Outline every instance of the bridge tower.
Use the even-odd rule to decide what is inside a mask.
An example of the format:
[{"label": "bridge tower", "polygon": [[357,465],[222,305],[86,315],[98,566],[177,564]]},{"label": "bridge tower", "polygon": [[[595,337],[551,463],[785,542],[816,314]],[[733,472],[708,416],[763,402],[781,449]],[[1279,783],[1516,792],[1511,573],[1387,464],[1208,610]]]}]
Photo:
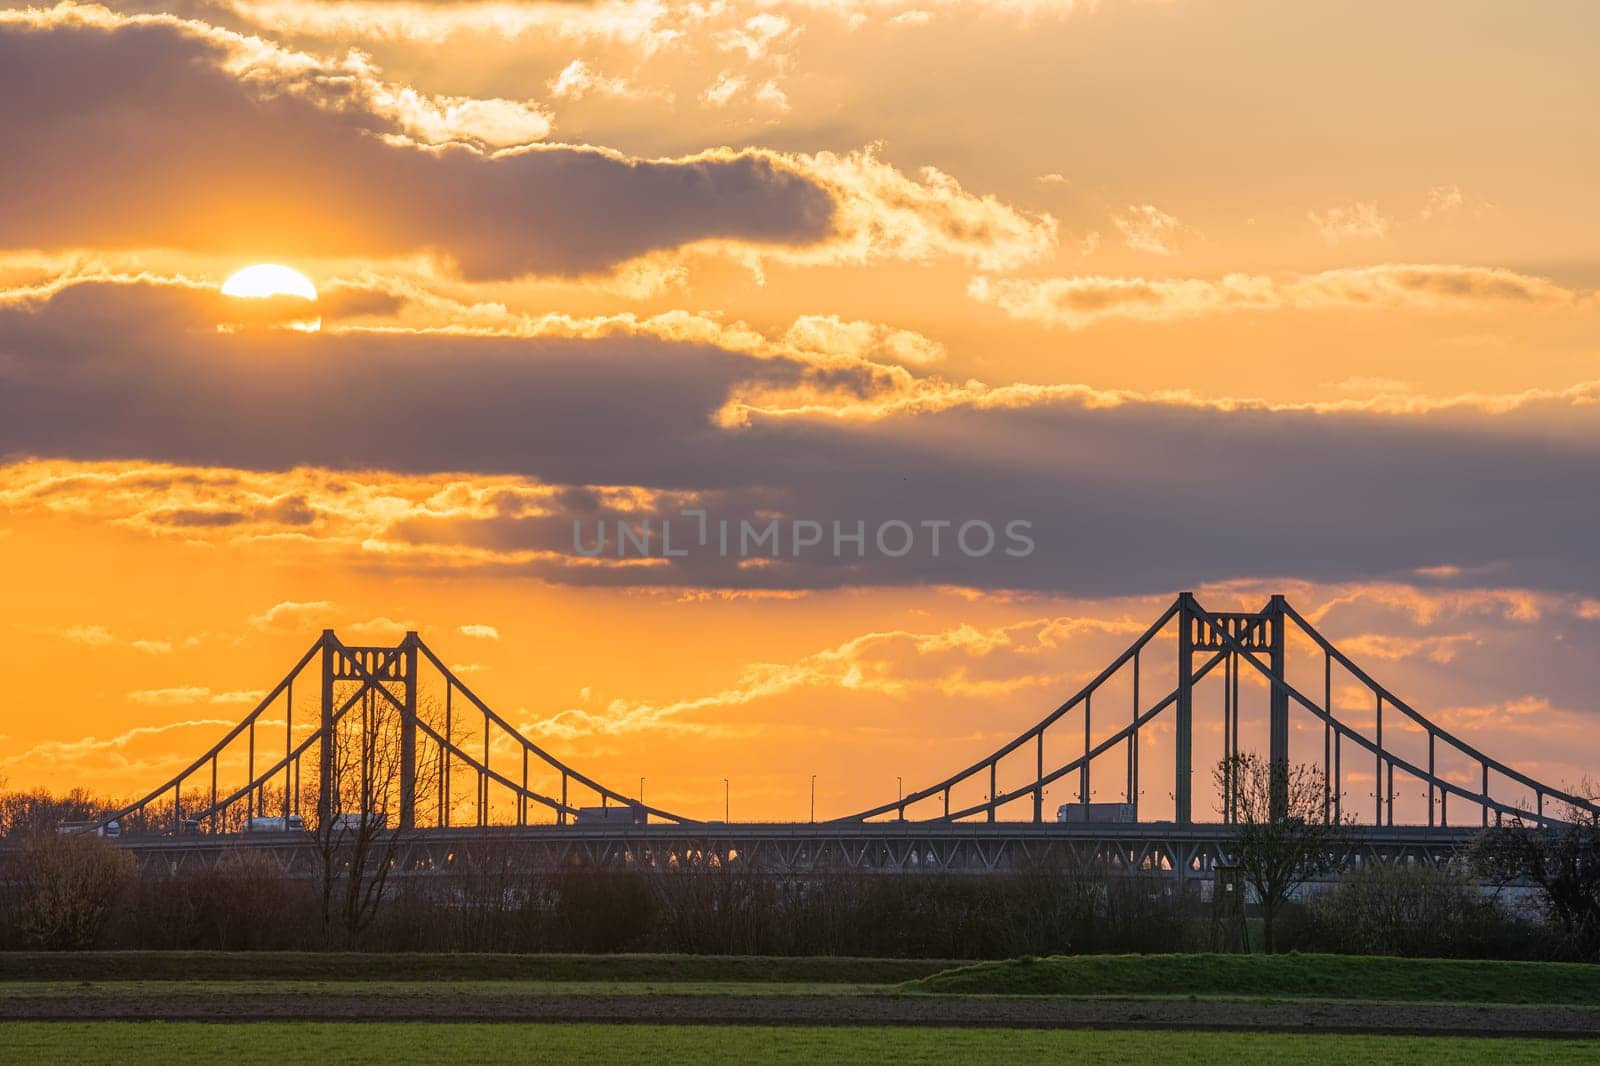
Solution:
[{"label": "bridge tower", "polygon": [[[393,647],[356,647],[343,644],[332,629],[326,629],[320,639],[321,667],[321,741],[319,745],[320,790],[318,800],[318,824],[326,824],[326,819],[337,812],[335,756],[336,721],[345,709],[358,702],[364,707],[376,707],[380,700],[400,706],[400,728],[398,828],[406,831],[415,827],[417,750],[417,695],[420,636],[414,631],[408,632],[400,644]],[[340,701],[334,696],[337,681],[358,681],[359,689],[353,694],[340,693]]]},{"label": "bridge tower", "polygon": [[[1286,674],[1286,600],[1275,594],[1261,612],[1212,612],[1213,624],[1208,624],[1192,593],[1183,591],[1177,600],[1178,652],[1175,710],[1175,821],[1180,825],[1193,825],[1192,792],[1195,769],[1192,756],[1194,655],[1224,656],[1224,753],[1228,758],[1239,754],[1238,696],[1239,650],[1264,655],[1269,671],[1269,762],[1272,769],[1269,808],[1273,819],[1287,814],[1287,774],[1289,759],[1289,701]],[[1229,806],[1233,782],[1228,782],[1224,805]]]}]

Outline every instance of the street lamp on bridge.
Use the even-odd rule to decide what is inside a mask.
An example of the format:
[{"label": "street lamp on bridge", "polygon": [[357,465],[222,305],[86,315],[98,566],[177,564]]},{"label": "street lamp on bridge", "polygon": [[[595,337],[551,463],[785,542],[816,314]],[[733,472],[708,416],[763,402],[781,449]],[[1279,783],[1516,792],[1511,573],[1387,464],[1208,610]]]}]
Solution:
[{"label": "street lamp on bridge", "polygon": [[810,779],[810,822],[815,823],[815,788],[817,776],[814,772]]},{"label": "street lamp on bridge", "polygon": [[724,821],[726,822],[731,820],[729,816],[730,806],[731,786],[728,778],[724,778],[725,790],[725,814]]}]

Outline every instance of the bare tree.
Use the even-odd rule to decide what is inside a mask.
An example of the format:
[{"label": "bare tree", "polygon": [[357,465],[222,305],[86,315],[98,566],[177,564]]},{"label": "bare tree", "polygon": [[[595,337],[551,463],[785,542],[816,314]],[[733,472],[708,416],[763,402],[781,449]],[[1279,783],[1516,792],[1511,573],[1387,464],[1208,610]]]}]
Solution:
[{"label": "bare tree", "polygon": [[[1485,829],[1474,842],[1471,856],[1474,868],[1482,877],[1499,884],[1528,881],[1539,888],[1546,913],[1559,924],[1565,937],[1564,951],[1577,959],[1600,958],[1600,815],[1583,808],[1569,806],[1562,814],[1562,823],[1548,826],[1530,825],[1517,816],[1504,824]],[[1600,799],[1600,788],[1586,780],[1575,793],[1588,800]]]},{"label": "bare tree", "polygon": [[63,823],[90,820],[112,807],[80,788],[59,796],[41,789],[24,792],[0,792],[0,836],[21,836],[52,833]]},{"label": "bare tree", "polygon": [[[331,775],[324,793],[319,769],[312,769],[301,796],[321,859],[321,916],[325,936],[337,929],[348,944],[356,941],[377,915],[386,897],[390,876],[415,830],[399,824],[402,804],[404,714],[396,703],[373,691],[364,695],[333,727],[328,765]],[[435,794],[442,767],[436,743],[425,743],[419,731],[412,791],[417,798]],[[442,717],[430,701],[418,701],[417,718],[444,736]],[[326,810],[318,800],[326,795]]]},{"label": "bare tree", "polygon": [[[249,819],[282,809],[282,787],[261,786],[249,801],[241,801],[214,808],[212,802],[213,794],[207,787],[195,786],[184,791],[176,798],[169,792],[122,816],[120,825],[124,835],[132,835],[198,832],[229,834],[246,831]],[[106,805],[106,809],[116,810],[127,806],[130,800],[125,798]]]},{"label": "bare tree", "polygon": [[[1231,845],[1235,862],[1257,895],[1263,920],[1263,946],[1268,953],[1275,951],[1275,924],[1283,905],[1305,881],[1336,868],[1343,850],[1341,826],[1337,821],[1323,821],[1328,782],[1322,770],[1311,764],[1272,763],[1253,751],[1223,758],[1213,772],[1219,798],[1218,811],[1233,821]],[[1288,797],[1282,816],[1273,816],[1273,793]]]}]

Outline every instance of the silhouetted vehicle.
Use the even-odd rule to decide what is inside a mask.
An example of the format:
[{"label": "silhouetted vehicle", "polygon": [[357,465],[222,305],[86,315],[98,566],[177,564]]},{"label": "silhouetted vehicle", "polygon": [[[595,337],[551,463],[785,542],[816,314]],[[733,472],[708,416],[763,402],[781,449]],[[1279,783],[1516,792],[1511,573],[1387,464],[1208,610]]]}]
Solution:
[{"label": "silhouetted vehicle", "polygon": [[1077,824],[1132,823],[1137,821],[1133,804],[1127,803],[1109,802],[1069,803],[1058,806],[1058,823]]},{"label": "silhouetted vehicle", "polygon": [[329,829],[334,832],[356,833],[360,831],[364,824],[372,830],[383,830],[388,828],[388,818],[385,811],[371,811],[364,814],[359,812],[348,812],[336,813],[330,816]]},{"label": "silhouetted vehicle", "polygon": [[648,815],[644,808],[635,804],[623,804],[619,805],[585,807],[579,808],[576,818],[576,825],[596,825],[600,824],[621,825],[647,825]]},{"label": "silhouetted vehicle", "polygon": [[245,832],[304,832],[306,827],[302,815],[292,814],[286,817],[282,816],[257,816],[247,819],[245,826]]},{"label": "silhouetted vehicle", "polygon": [[87,833],[109,838],[116,838],[121,836],[121,830],[120,823],[114,820],[101,826],[91,821],[82,821],[66,822],[59,825],[56,830],[59,835],[71,835],[81,833]]}]

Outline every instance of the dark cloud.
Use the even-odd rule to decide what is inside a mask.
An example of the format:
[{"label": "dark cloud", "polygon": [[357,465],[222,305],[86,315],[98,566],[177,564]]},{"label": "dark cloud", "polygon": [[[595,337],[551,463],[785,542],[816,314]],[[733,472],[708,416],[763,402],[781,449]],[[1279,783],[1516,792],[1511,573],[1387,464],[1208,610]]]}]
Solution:
[{"label": "dark cloud", "polygon": [[[217,322],[270,319],[266,301],[228,299],[212,290],[165,284],[89,282],[67,285],[42,302],[0,304],[0,451],[98,458],[137,454],[180,463],[281,470],[299,465],[420,472],[447,470],[532,474],[563,484],[701,485],[738,441],[713,424],[712,414],[740,382],[798,385],[812,373],[809,365],[793,359],[757,359],[711,347],[628,337],[588,341],[378,333],[333,335],[250,328],[218,333]],[[275,317],[304,316],[304,303],[289,298],[275,308]],[[606,471],[626,475],[608,482]]]},{"label": "dark cloud", "polygon": [[248,516],[240,512],[228,511],[208,511],[192,509],[180,509],[161,513],[152,516],[152,521],[165,525],[184,528],[214,528],[234,526],[248,521]]},{"label": "dark cloud", "polygon": [[[167,286],[76,284],[41,302],[0,305],[0,452],[78,459],[142,459],[263,470],[310,466],[338,469],[514,474],[562,488],[544,508],[516,499],[475,518],[409,519],[387,535],[415,545],[467,545],[507,553],[506,569],[560,580],[791,587],[920,582],[1102,593],[1165,590],[1236,577],[1353,580],[1453,565],[1470,581],[1600,591],[1593,530],[1600,527],[1600,444],[1585,409],[1556,400],[1497,416],[1456,408],[1429,415],[1322,413],[1139,402],[1108,406],[1056,399],[1018,407],[973,406],[872,420],[755,418],[742,429],[722,426],[715,414],[743,389],[801,387],[832,376],[796,359],[760,359],[707,347],[625,337],[580,341],[380,334],[306,335],[255,330],[219,335],[204,316],[219,313],[212,294]],[[646,569],[512,562],[510,553],[537,548],[572,557],[572,521],[622,514],[638,523],[650,510],[609,511],[603,486],[641,486],[660,494],[658,520],[693,505],[731,522],[804,519],[868,529],[867,559],[811,551],[795,561],[786,530],[782,558],[744,567],[709,550]],[[953,526],[939,558],[920,546],[903,559],[884,558],[870,542],[881,523],[968,520],[1032,522],[1033,555],[968,558],[952,548]],[[301,508],[285,503],[283,522],[308,518]],[[674,526],[679,547],[692,525]]]},{"label": "dark cloud", "polygon": [[307,526],[316,520],[316,512],[302,496],[291,496],[276,501],[268,507],[262,509],[258,516],[258,520],[294,527]]},{"label": "dark cloud", "polygon": [[325,323],[364,317],[394,317],[410,302],[406,294],[373,284],[354,282],[337,282],[319,287],[315,310]]},{"label": "dark cloud", "polygon": [[640,254],[712,237],[803,246],[833,232],[834,200],[820,184],[764,154],[724,152],[684,160],[642,161],[583,146],[536,146],[493,153],[458,144],[425,148],[396,141],[405,130],[404,102],[384,110],[361,71],[306,70],[268,54],[251,59],[246,78],[225,69],[240,45],[232,38],[168,20],[95,25],[69,19],[54,24],[0,23],[0,135],[8,165],[0,168],[0,247],[167,247],[247,255],[383,255],[433,251],[474,279],[603,271]]}]

